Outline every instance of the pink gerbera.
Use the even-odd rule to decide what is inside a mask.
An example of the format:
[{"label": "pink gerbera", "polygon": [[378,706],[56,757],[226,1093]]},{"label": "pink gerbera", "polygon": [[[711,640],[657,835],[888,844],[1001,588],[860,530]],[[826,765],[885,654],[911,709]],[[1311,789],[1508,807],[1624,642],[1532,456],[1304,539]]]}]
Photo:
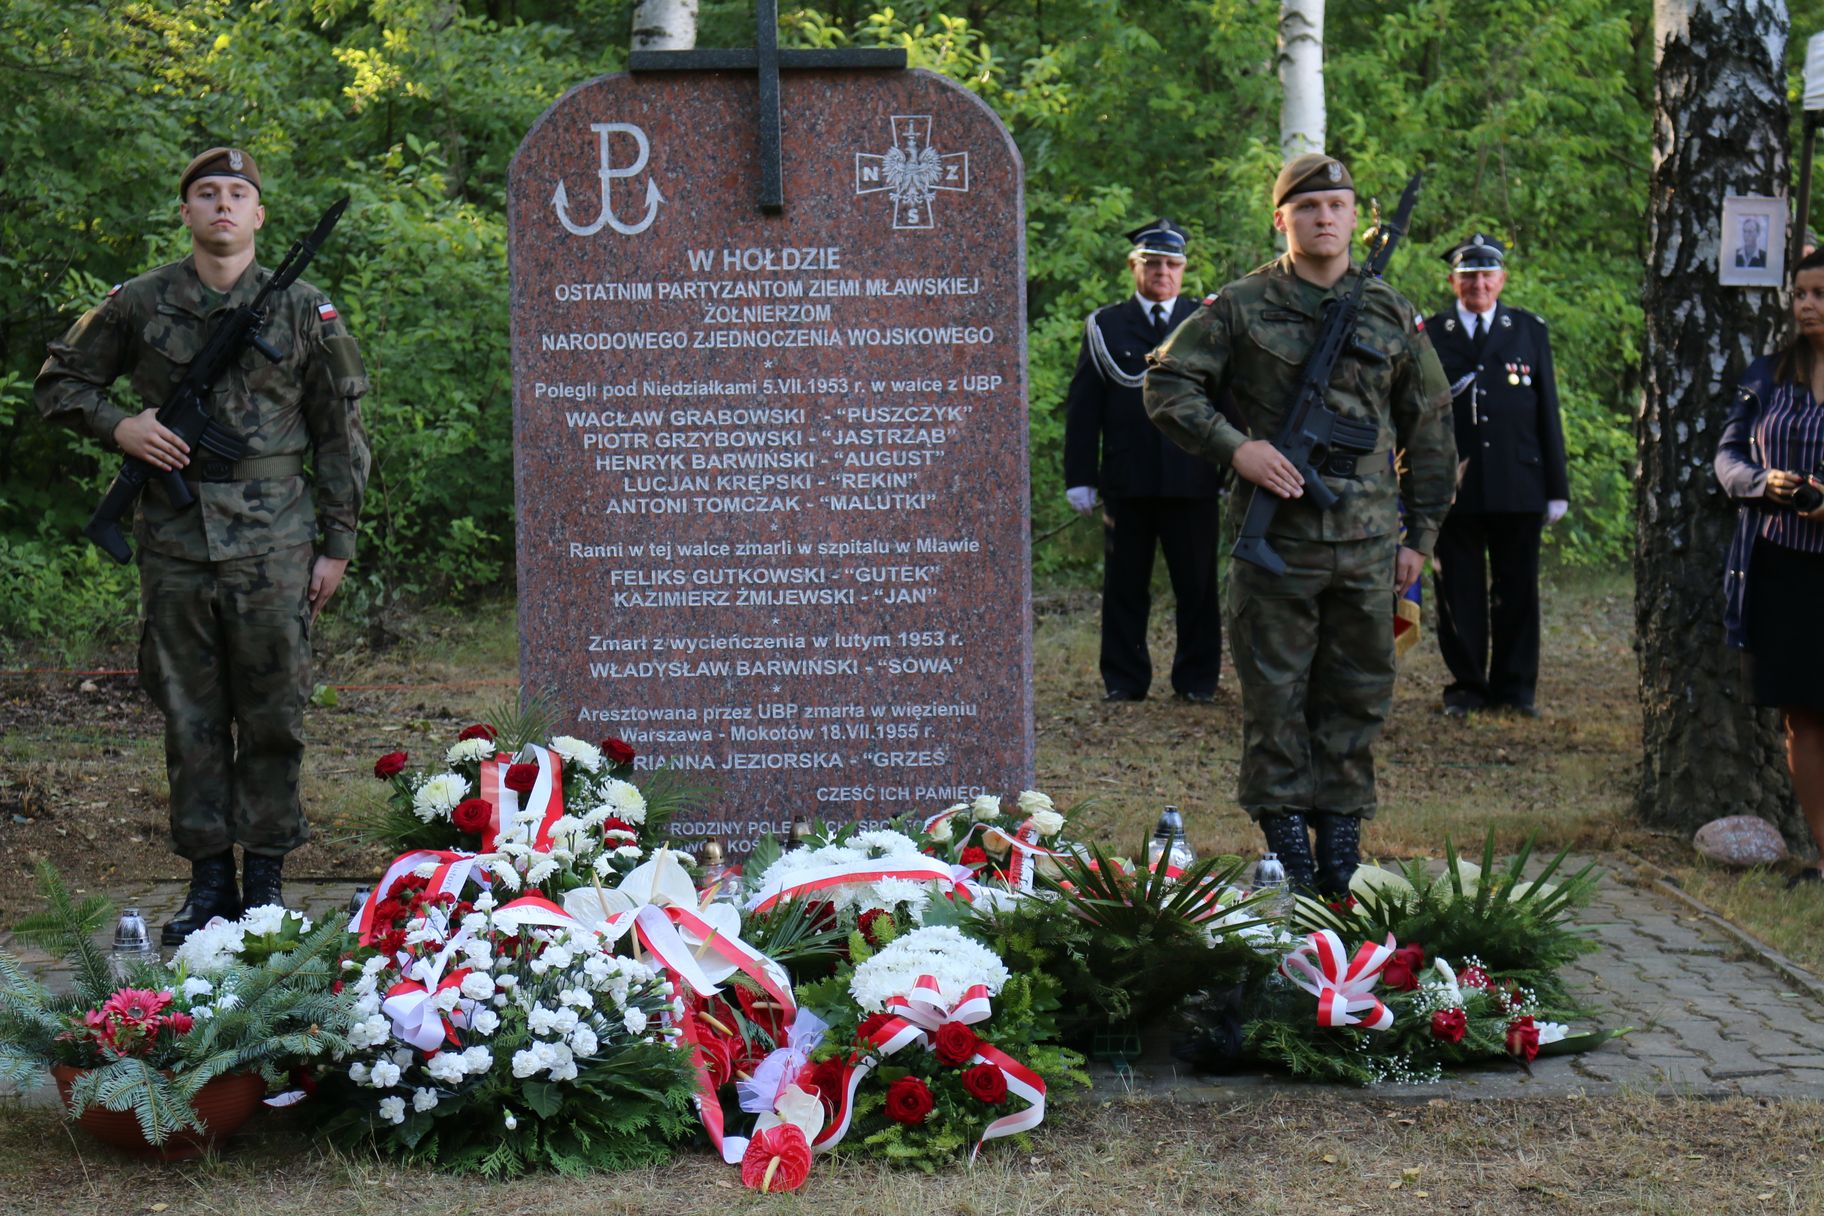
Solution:
[{"label": "pink gerbera", "polygon": [[173,1001],[173,995],[169,990],[163,991],[124,988],[115,992],[101,1007],[100,1012],[104,1018],[115,1017],[140,1025],[145,1025]]}]

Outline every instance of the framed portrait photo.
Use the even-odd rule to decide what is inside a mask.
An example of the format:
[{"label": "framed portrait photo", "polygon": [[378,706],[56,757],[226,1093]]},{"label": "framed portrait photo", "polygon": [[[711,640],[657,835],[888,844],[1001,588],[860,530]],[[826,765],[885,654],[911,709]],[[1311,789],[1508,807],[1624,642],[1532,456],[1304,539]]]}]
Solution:
[{"label": "framed portrait photo", "polygon": [[1780,288],[1786,260],[1787,214],[1785,199],[1777,197],[1726,196],[1723,203],[1721,240],[1719,250],[1719,284],[1726,286]]}]

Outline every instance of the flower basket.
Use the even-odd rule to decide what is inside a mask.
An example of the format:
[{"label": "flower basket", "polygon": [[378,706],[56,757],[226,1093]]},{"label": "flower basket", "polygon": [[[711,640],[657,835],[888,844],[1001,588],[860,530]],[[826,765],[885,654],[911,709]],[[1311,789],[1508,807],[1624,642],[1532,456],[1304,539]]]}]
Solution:
[{"label": "flower basket", "polygon": [[[184,1160],[200,1157],[210,1148],[234,1134],[260,1104],[267,1087],[258,1074],[228,1074],[208,1082],[196,1094],[193,1107],[208,1129],[202,1134],[187,1129],[171,1136],[162,1146],[149,1143],[133,1110],[113,1111],[92,1103],[74,1121],[94,1138],[129,1155],[156,1160]],[[72,1085],[88,1070],[58,1063],[49,1066],[67,1114]]]}]

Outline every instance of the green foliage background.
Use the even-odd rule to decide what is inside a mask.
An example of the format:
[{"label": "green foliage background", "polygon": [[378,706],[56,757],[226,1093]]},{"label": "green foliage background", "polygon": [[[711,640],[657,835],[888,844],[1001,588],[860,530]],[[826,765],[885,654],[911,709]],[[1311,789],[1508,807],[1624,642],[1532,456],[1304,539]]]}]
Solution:
[{"label": "green foliage background", "polygon": [[[343,192],[355,205],[309,277],[328,289],[361,342],[375,383],[365,411],[377,455],[360,551],[341,610],[367,614],[400,600],[511,589],[513,526],[504,198],[506,165],[527,126],[569,86],[624,63],[632,0],[252,0],[10,0],[0,24],[0,647],[131,626],[132,574],[103,562],[76,531],[114,467],[96,444],[39,422],[29,392],[45,343],[115,282],[184,252],[174,198],[177,171],[201,146],[232,142],[253,150],[268,181],[268,259]],[[1428,172],[1415,232],[1390,278],[1426,309],[1449,300],[1439,253],[1471,229],[1497,233],[1514,248],[1508,301],[1541,312],[1552,324],[1573,467],[1573,515],[1548,535],[1563,561],[1615,561],[1627,548],[1645,203],[1652,134],[1652,10],[1643,0],[1378,0],[1330,7],[1326,32],[1330,151],[1349,160],[1362,193],[1392,199],[1411,170]],[[1255,0],[908,0],[831,0],[781,13],[783,39],[794,45],[905,45],[914,64],[946,73],[982,95],[1011,127],[1027,163],[1034,535],[1063,525],[1060,407],[1085,313],[1128,292],[1119,232],[1164,211],[1193,234],[1187,291],[1209,291],[1274,255],[1268,193],[1277,162],[1276,5]],[[1073,528],[1035,550],[1040,577],[1082,577],[1100,557],[1090,528]],[[743,0],[708,0],[699,45],[750,45],[752,8]],[[1797,29],[1824,17],[1824,2],[1794,6]],[[1789,52],[1796,82],[1802,39]]]}]

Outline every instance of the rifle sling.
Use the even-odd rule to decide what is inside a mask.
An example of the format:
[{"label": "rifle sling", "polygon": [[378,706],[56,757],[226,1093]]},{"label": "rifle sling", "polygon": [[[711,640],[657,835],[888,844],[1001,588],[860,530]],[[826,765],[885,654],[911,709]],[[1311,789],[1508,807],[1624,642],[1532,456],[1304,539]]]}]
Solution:
[{"label": "rifle sling", "polygon": [[193,483],[205,482],[214,483],[234,482],[299,475],[303,470],[303,457],[296,453],[252,458],[231,462],[207,455],[193,461],[182,469],[183,480]]}]

